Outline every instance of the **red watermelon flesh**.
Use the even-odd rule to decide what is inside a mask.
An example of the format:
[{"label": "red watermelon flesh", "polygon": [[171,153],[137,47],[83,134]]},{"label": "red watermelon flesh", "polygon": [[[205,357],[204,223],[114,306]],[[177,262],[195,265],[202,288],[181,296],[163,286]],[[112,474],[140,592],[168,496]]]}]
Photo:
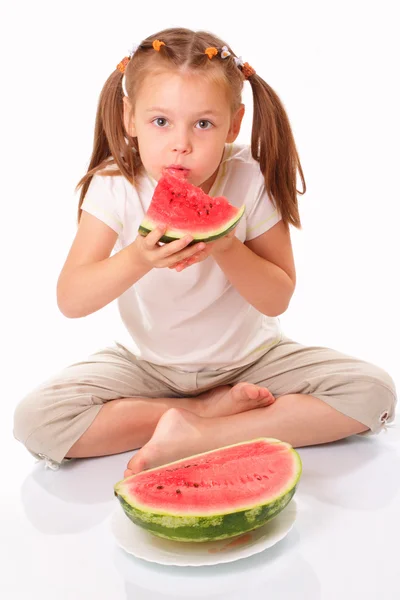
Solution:
[{"label": "red watermelon flesh", "polygon": [[[245,447],[236,445],[222,449],[212,454],[206,453],[195,458],[182,460],[165,467],[145,471],[126,480],[126,487],[128,494],[134,496],[137,503],[153,510],[159,509],[161,500],[162,509],[171,512],[184,510],[185,514],[209,514],[224,511],[228,505],[230,511],[240,509],[247,506],[252,502],[258,504],[264,500],[281,494],[287,488],[288,482],[297,475],[298,465],[287,445],[282,443],[269,443],[259,440]],[[176,493],[177,488],[181,490],[181,494]],[[157,487],[163,485],[162,491]]]},{"label": "red watermelon flesh", "polygon": [[139,233],[145,236],[159,225],[168,225],[168,229],[160,240],[167,243],[183,237],[188,234],[192,235],[194,239],[193,243],[201,241],[211,241],[225,235],[235,227],[243,215],[245,207],[237,208],[231,204],[225,197],[210,197],[199,188],[191,184],[182,176],[171,171],[165,170],[157,185],[149,208],[139,228]]}]

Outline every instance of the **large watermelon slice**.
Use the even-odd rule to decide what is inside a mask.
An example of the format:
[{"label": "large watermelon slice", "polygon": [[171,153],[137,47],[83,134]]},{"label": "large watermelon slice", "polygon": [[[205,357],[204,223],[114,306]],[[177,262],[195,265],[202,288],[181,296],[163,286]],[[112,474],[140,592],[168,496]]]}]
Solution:
[{"label": "large watermelon slice", "polygon": [[229,538],[260,527],[281,512],[293,497],[302,469],[300,456],[289,444],[272,438],[260,438],[250,441],[225,447],[177,461],[128,477],[115,485],[114,490],[127,516],[135,523],[157,536],[178,541],[199,542]]},{"label": "large watermelon slice", "polygon": [[235,227],[244,213],[245,207],[244,205],[239,209],[230,204],[225,197],[210,197],[199,188],[189,183],[184,176],[165,170],[156,187],[149,208],[139,228],[139,233],[145,237],[160,224],[167,224],[168,228],[160,241],[166,243],[179,239],[188,234],[193,235],[193,240],[189,245],[202,241],[209,242],[217,239],[225,235]]}]

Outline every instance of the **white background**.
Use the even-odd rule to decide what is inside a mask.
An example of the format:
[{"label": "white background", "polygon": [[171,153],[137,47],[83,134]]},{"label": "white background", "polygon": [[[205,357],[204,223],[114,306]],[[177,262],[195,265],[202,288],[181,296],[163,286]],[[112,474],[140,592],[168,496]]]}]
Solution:
[{"label": "white background", "polygon": [[[3,483],[1,487],[9,535],[1,535],[0,550],[9,561],[11,574],[18,575],[16,547],[11,525],[17,523],[21,543],[42,544],[25,525],[19,490],[34,467],[31,456],[12,438],[12,415],[17,402],[33,387],[68,364],[125,335],[114,304],[84,319],[68,320],[57,310],[55,290],[57,278],[75,233],[78,196],[73,193],[75,185],[86,170],[91,152],[95,113],[99,93],[107,77],[134,44],[165,27],[178,26],[212,31],[228,42],[278,93],[289,115],[307,184],[307,193],[299,198],[303,230],[291,230],[299,282],[290,306],[281,321],[286,334],[302,343],[327,345],[385,367],[399,385],[399,301],[398,282],[400,194],[399,185],[399,40],[395,1],[289,1],[239,2],[120,1],[44,2],[9,2],[1,7],[0,55],[2,80],[1,105],[2,226],[1,247],[2,417],[0,421],[0,443]],[[38,598],[45,588],[36,580],[29,592],[22,592],[21,581],[1,596],[5,598]],[[244,100],[248,108],[239,142],[249,142],[252,110],[250,86],[245,84]],[[90,598],[90,591],[80,594],[72,587],[64,586],[65,598]],[[151,597],[113,594],[111,585],[101,598]],[[311,592],[306,600],[332,597]],[[387,589],[385,599],[398,598]],[[110,472],[110,482],[119,479]],[[61,597],[56,583],[53,592]]]}]

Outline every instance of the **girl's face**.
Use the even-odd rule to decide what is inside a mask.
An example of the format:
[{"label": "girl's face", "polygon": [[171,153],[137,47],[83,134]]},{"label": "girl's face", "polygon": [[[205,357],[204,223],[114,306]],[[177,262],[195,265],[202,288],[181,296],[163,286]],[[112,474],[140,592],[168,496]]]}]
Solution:
[{"label": "girl's face", "polygon": [[164,168],[180,167],[190,183],[201,187],[207,194],[214,182],[223,153],[225,143],[233,142],[237,137],[244,112],[244,105],[240,107],[236,114],[232,116],[229,99],[225,90],[220,84],[208,80],[197,74],[181,74],[168,71],[146,77],[138,92],[132,117],[128,120],[129,101],[124,98],[125,116],[125,127],[130,135],[137,138],[141,159],[148,174],[158,182]]}]

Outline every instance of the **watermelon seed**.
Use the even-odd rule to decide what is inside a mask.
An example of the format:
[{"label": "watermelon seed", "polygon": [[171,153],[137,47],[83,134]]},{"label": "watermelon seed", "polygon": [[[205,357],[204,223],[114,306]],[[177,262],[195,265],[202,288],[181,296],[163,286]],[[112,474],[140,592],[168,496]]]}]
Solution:
[{"label": "watermelon seed", "polygon": [[176,492],[177,494],[181,494],[181,493],[180,489],[177,489]]},{"label": "watermelon seed", "polygon": [[210,208],[213,208],[211,207],[213,206],[211,202],[209,205]]},{"label": "watermelon seed", "polygon": [[163,489],[164,486],[160,485],[159,486],[158,484],[157,489]]},{"label": "watermelon seed", "polygon": [[210,213],[210,211],[208,210],[206,210],[206,214],[209,215]]},{"label": "watermelon seed", "polygon": [[262,477],[258,475],[255,475],[256,479],[258,480],[262,480]]},{"label": "watermelon seed", "polygon": [[194,487],[198,488],[199,486],[199,484],[197,483],[192,484],[194,485]]}]

